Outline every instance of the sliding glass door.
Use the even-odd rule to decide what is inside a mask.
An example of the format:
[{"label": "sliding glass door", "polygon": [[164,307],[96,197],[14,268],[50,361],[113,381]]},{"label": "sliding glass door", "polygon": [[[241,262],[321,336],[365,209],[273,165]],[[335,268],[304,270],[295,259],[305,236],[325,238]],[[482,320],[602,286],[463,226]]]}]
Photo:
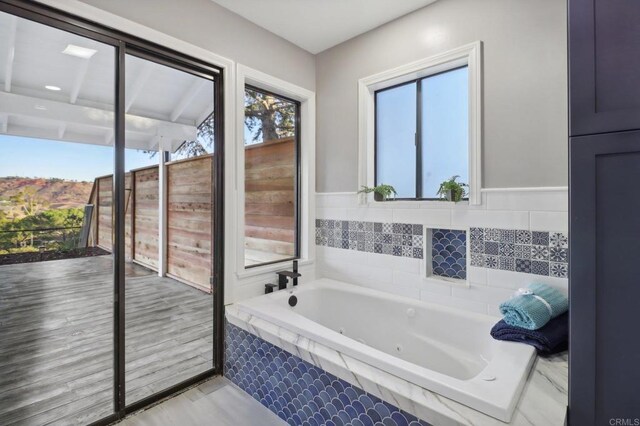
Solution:
[{"label": "sliding glass door", "polygon": [[[114,326],[114,278],[113,251],[115,239],[111,231],[112,213],[110,195],[113,191],[115,96],[115,50],[113,46],[9,14],[0,12],[0,159],[0,424],[45,424],[55,420],[67,424],[90,423],[114,412]],[[109,228],[97,240],[95,231],[101,227]],[[105,201],[100,212],[95,208],[97,199]]]},{"label": "sliding glass door", "polygon": [[222,150],[221,71],[213,66],[101,26],[23,2],[0,0],[0,424],[74,424],[106,423],[206,377],[221,373],[222,334]]},{"label": "sliding glass door", "polygon": [[126,114],[125,155],[125,257],[127,264],[125,275],[125,383],[127,405],[135,402],[213,368],[213,301],[212,292],[213,198],[212,180],[214,139],[212,130],[214,85],[212,80],[145,58],[127,54],[125,60],[125,108]]}]

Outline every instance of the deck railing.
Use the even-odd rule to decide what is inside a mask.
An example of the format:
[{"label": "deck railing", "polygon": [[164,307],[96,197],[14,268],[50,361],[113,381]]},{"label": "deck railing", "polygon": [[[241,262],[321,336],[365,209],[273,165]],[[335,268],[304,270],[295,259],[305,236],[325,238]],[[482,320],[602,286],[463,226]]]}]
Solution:
[{"label": "deck railing", "polygon": [[81,226],[71,226],[69,227],[56,227],[7,230],[0,231],[0,254],[5,254],[29,252],[69,250],[77,247],[80,235]]}]

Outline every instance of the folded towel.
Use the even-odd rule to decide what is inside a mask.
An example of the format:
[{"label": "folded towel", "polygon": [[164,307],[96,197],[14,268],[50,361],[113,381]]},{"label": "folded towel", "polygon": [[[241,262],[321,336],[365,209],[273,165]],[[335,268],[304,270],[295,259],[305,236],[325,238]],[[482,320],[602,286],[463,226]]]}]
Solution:
[{"label": "folded towel", "polygon": [[491,335],[494,339],[499,340],[525,343],[534,346],[539,354],[544,355],[549,355],[560,352],[567,349],[568,343],[568,313],[564,313],[548,322],[545,326],[537,330],[530,330],[508,325],[504,320],[499,321],[491,330]]},{"label": "folded towel", "polygon": [[543,284],[534,283],[529,285],[527,289],[520,289],[514,297],[502,303],[499,307],[506,323],[510,325],[533,330],[543,327],[549,320],[562,314],[568,310],[568,300],[561,292],[547,285]]}]

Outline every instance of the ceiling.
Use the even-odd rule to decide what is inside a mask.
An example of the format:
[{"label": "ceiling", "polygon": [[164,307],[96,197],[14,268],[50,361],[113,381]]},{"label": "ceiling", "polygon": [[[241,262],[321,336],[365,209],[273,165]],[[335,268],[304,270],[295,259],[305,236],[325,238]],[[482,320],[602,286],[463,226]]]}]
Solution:
[{"label": "ceiling", "polygon": [[315,54],[320,52],[434,2],[437,0],[267,0],[211,0],[222,6],[310,52]]},{"label": "ceiling", "polygon": [[[114,145],[115,56],[113,47],[50,27],[0,12],[0,134],[102,145]],[[197,127],[213,111],[213,82],[162,65],[127,55],[125,65],[126,144],[128,148],[152,150],[163,149],[173,151],[185,140],[196,139]],[[69,44],[96,51],[87,59],[61,53]],[[55,90],[49,90],[44,86],[54,86]]]}]

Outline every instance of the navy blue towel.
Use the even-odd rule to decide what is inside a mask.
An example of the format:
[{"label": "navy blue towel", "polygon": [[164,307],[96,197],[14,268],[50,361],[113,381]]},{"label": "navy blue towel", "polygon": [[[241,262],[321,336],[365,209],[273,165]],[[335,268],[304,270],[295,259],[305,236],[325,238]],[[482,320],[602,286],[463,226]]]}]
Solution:
[{"label": "navy blue towel", "polygon": [[550,320],[546,325],[539,329],[535,330],[531,330],[519,327],[509,325],[503,320],[499,321],[491,330],[491,335],[494,339],[499,340],[517,342],[528,344],[534,346],[540,355],[551,355],[566,350],[568,346],[568,313],[563,314]]}]

